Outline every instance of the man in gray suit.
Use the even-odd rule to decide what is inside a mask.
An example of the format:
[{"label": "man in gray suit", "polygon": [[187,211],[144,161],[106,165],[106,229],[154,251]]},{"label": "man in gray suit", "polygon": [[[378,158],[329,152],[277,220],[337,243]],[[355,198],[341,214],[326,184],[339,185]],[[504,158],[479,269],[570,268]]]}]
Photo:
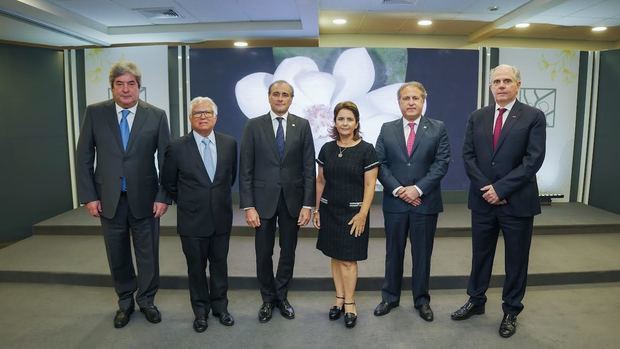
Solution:
[{"label": "man in gray suit", "polygon": [[[141,74],[135,64],[123,61],[113,65],[110,71],[109,78],[113,99],[87,106],[77,148],[77,185],[79,201],[83,203],[91,216],[100,217],[108,260],[118,299],[119,308],[114,318],[114,326],[119,329],[127,324],[134,309],[134,292],[135,300],[148,321],[155,323],[161,322],[161,315],[154,303],[154,298],[159,286],[159,218],[165,213],[170,202],[159,182],[154,157],[157,151],[160,167],[170,136],[167,118],[164,111],[138,99],[141,85]],[[138,271],[137,278],[134,270],[131,249],[132,239]]]},{"label": "man in gray suit", "polygon": [[[162,174],[162,184],[177,203],[177,229],[187,263],[191,304],[195,317],[193,325],[196,332],[204,332],[207,328],[207,317],[210,309],[224,326],[234,325],[234,319],[227,309],[228,302],[227,295],[228,285],[227,260],[232,222],[232,208],[231,187],[235,180],[237,169],[237,143],[233,137],[213,130],[218,118],[216,104],[209,97],[196,97],[191,101],[189,116],[192,128],[192,132],[170,143],[166,154]],[[209,266],[210,278],[208,283],[205,272],[208,260]]]},{"label": "man in gray suit", "polygon": [[[242,138],[240,152],[240,207],[245,210],[245,218],[248,225],[256,230],[255,247],[256,253],[257,273],[263,303],[258,314],[259,322],[266,322],[271,319],[274,306],[278,307],[285,318],[293,319],[295,315],[294,310],[287,298],[288,287],[293,274],[298,228],[310,222],[311,208],[315,200],[315,184],[314,145],[310,126],[308,121],[288,112],[294,93],[292,86],[285,81],[278,80],[269,85],[268,94],[271,111],[265,115],[249,120],[246,124]],[[275,240],[276,223],[279,228],[280,257],[276,275],[274,276],[272,259]]]},{"label": "man in gray suit", "polygon": [[432,250],[438,215],[443,210],[441,194],[440,182],[447,172],[450,159],[450,148],[447,133],[443,122],[422,115],[426,92],[424,86],[418,82],[402,84],[397,93],[399,104],[403,117],[397,120],[383,124],[376,146],[377,155],[381,164],[379,179],[384,188],[383,208],[385,223],[386,247],[385,277],[382,289],[382,300],[373,312],[377,316],[383,316],[399,305],[403,270],[403,262],[408,233],[410,238],[413,264],[412,277],[412,289],[415,307],[421,318],[427,321],[433,321],[434,316],[430,305],[429,282]]}]

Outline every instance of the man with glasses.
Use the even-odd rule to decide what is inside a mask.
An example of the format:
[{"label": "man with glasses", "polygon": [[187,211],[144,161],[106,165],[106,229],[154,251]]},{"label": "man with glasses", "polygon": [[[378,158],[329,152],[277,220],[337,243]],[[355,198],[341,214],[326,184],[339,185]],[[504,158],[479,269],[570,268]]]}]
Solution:
[{"label": "man with glasses", "polygon": [[467,290],[470,299],[450,316],[454,320],[463,320],[485,312],[486,294],[492,272],[495,250],[500,229],[503,234],[505,245],[505,278],[502,297],[504,315],[499,328],[499,335],[506,338],[516,333],[517,317],[524,307],[522,303],[526,288],[529,253],[533,227],[533,217],[541,212],[536,175],[544,160],[546,136],[546,120],[543,111],[517,101],[521,80],[519,69],[503,63],[490,71],[490,88],[496,103],[473,112],[467,123],[463,152],[465,168],[471,183],[468,202],[472,219],[472,267]]},{"label": "man with glasses", "polygon": [[[282,316],[292,320],[296,314],[287,297],[289,284],[292,278],[295,259],[295,252],[299,227],[307,224],[311,217],[311,208],[315,201],[315,153],[311,129],[308,121],[289,112],[294,93],[292,86],[285,81],[279,80],[272,83],[268,89],[268,97],[271,110],[265,115],[251,119],[246,123],[242,137],[240,153],[240,206],[245,212],[245,218],[248,225],[256,230],[255,241],[257,272],[263,302],[258,314],[259,321],[263,323],[271,320],[273,308],[277,305]],[[272,259],[275,240],[276,224],[279,232],[280,255],[276,275],[274,276]]]},{"label": "man with glasses", "polygon": [[[190,103],[189,120],[193,131],[171,143],[166,153],[161,182],[177,204],[177,231],[180,237],[187,264],[191,305],[195,316],[193,327],[196,332],[204,332],[207,328],[207,319],[209,311],[225,326],[232,326],[235,320],[228,311],[227,291],[228,287],[227,260],[232,222],[232,210],[231,187],[235,181],[237,169],[237,144],[234,138],[214,130],[218,117],[217,106],[213,100],[207,97],[196,97]],[[210,278],[208,284],[205,273],[208,261]]]},{"label": "man with glasses", "polygon": [[[157,153],[159,167],[163,164],[164,152],[169,142],[170,135],[167,118],[164,111],[139,99],[142,74],[134,63],[123,61],[113,65],[110,71],[109,78],[113,99],[87,106],[76,151],[77,175],[77,189],[80,203],[83,203],[91,216],[100,218],[111,273],[118,299],[118,308],[113,323],[117,329],[126,326],[134,309],[134,299],[149,322],[156,323],[161,322],[161,314],[153,302],[159,286],[159,219],[167,210],[170,200],[159,183],[154,154]],[[138,274],[136,278],[131,251],[132,240]]]}]

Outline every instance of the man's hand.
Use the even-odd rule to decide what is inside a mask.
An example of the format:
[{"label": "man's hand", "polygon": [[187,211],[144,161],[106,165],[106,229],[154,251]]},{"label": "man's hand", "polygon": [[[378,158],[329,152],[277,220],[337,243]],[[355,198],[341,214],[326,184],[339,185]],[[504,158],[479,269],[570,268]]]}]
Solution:
[{"label": "man's hand", "polygon": [[97,201],[93,201],[86,203],[85,207],[88,211],[89,214],[93,217],[100,217],[100,213],[102,212],[100,200],[95,200]]},{"label": "man's hand", "polygon": [[300,211],[297,223],[299,227],[300,226],[304,226],[308,224],[310,220],[311,216],[311,209],[309,208],[302,208]]},{"label": "man's hand", "polygon": [[482,196],[489,204],[496,205],[500,204],[503,200],[500,200],[492,185],[486,185],[479,190],[484,193]]},{"label": "man's hand", "polygon": [[419,199],[419,193],[417,189],[412,185],[410,186],[404,187],[403,189],[399,191],[399,198],[408,203],[409,204],[416,206],[420,204],[415,205],[414,203],[416,199]]},{"label": "man's hand", "polygon": [[260,218],[255,208],[250,208],[245,210],[245,218],[246,222],[249,226],[253,228],[257,228],[261,225],[260,220]]},{"label": "man's hand", "polygon": [[159,202],[154,202],[153,209],[154,218],[159,218],[164,215],[167,211],[168,207],[168,204]]}]

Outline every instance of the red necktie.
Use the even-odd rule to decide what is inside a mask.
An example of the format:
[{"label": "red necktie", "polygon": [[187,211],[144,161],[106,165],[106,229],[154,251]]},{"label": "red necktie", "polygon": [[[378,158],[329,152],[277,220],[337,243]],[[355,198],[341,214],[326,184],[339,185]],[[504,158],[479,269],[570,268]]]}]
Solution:
[{"label": "red necktie", "polygon": [[500,107],[498,116],[496,120],[493,132],[493,149],[494,151],[496,147],[500,136],[503,123],[503,115],[507,109],[505,108],[501,108]]},{"label": "red necktie", "polygon": [[415,127],[414,129],[415,123],[413,122],[409,122],[408,125],[410,129],[410,130],[407,141],[407,148],[408,156],[411,156],[415,139]]}]

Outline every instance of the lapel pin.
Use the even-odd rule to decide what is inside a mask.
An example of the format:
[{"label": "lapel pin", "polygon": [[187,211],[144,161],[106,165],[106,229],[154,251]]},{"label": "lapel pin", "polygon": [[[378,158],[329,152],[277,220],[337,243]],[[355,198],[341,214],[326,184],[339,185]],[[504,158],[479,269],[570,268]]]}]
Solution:
[{"label": "lapel pin", "polygon": [[295,124],[293,123],[290,125],[293,127],[295,127]]},{"label": "lapel pin", "polygon": [[516,115],[511,115],[512,118],[516,118]]}]

